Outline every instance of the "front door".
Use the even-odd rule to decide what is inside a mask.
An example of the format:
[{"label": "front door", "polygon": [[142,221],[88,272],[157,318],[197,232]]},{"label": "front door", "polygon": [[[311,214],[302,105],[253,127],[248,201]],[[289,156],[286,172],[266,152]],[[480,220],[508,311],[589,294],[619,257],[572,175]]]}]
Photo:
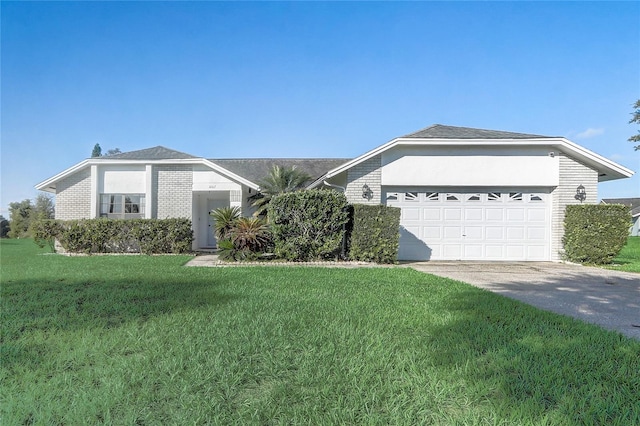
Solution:
[{"label": "front door", "polygon": [[207,199],[207,212],[208,222],[207,245],[209,247],[216,247],[217,243],[215,233],[215,222],[212,217],[208,213],[216,209],[229,206],[229,201],[225,199]]}]

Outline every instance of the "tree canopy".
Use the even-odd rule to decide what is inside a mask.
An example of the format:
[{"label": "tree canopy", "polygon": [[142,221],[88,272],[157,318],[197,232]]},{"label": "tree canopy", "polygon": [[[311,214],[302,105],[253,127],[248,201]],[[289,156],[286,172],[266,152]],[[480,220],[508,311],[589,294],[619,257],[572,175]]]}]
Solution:
[{"label": "tree canopy", "polygon": [[92,158],[102,156],[102,150],[99,144],[100,143],[96,143],[93,148],[91,155]]},{"label": "tree canopy", "polygon": [[260,188],[260,192],[252,197],[252,206],[256,208],[255,216],[264,216],[268,205],[274,195],[287,192],[290,192],[302,189],[311,178],[307,173],[298,169],[294,166],[290,167],[286,167],[274,165],[267,176],[259,182]]},{"label": "tree canopy", "polygon": [[[628,123],[634,123],[640,125],[640,99],[635,102],[633,106],[634,110],[632,113],[632,119]],[[628,140],[633,143],[640,143],[640,130],[638,130],[638,133],[630,137]],[[634,150],[640,150],[640,144],[634,146]]]}]

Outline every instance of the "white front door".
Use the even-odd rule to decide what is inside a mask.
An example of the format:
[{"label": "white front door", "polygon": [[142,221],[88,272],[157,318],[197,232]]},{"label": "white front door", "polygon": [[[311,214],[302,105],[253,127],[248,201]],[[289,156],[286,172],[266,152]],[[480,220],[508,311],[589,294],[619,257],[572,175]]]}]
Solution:
[{"label": "white front door", "polygon": [[207,211],[206,215],[208,219],[207,242],[207,247],[216,247],[217,243],[215,232],[215,222],[209,213],[213,210],[223,207],[228,207],[229,203],[228,199],[223,199],[209,198],[206,203]]},{"label": "white front door", "polygon": [[402,192],[388,192],[386,197],[387,205],[401,208],[401,233],[399,253],[399,259],[406,260],[529,260],[544,261],[550,258],[549,196],[545,193],[512,191],[484,192],[448,192],[409,190]]}]

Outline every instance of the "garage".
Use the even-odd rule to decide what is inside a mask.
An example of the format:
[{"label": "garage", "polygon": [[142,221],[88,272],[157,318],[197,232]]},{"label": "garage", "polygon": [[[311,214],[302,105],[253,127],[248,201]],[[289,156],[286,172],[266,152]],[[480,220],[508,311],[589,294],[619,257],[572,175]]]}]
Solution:
[{"label": "garage", "polygon": [[399,258],[409,260],[470,260],[543,261],[550,260],[550,194],[540,191],[505,190],[491,191],[451,191],[414,189],[386,191],[386,205],[401,208],[401,230]]}]

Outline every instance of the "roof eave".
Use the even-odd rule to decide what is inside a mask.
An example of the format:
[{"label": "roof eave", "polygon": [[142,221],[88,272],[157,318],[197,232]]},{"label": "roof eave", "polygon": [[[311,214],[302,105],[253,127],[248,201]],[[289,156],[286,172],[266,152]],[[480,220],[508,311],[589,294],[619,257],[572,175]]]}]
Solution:
[{"label": "roof eave", "polygon": [[240,176],[204,158],[175,159],[157,160],[105,159],[107,158],[91,158],[83,161],[46,180],[41,182],[34,187],[38,190],[54,193],[56,192],[56,183],[62,179],[83,169],[92,165],[105,164],[115,164],[119,165],[144,164],[201,164],[211,168],[217,172],[221,173],[229,178],[255,190],[259,190],[259,185]]}]

